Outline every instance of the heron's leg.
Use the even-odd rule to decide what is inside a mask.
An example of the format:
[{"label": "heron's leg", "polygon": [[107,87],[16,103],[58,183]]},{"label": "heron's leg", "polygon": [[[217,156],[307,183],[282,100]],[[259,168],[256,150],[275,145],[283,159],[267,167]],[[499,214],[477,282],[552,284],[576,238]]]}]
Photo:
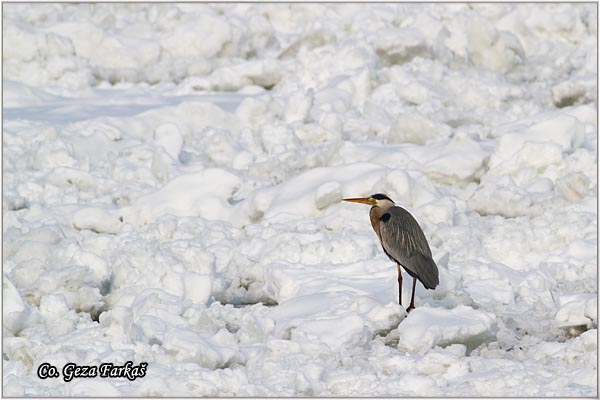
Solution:
[{"label": "heron's leg", "polygon": [[401,272],[400,264],[397,264],[398,277],[399,293],[399,304],[401,307],[402,303],[402,284],[403,280]]},{"label": "heron's leg", "polygon": [[413,277],[412,294],[411,298],[411,302],[407,310],[407,312],[409,312],[413,309],[415,308],[414,303],[414,299],[415,291],[416,287],[417,279],[416,277]]}]

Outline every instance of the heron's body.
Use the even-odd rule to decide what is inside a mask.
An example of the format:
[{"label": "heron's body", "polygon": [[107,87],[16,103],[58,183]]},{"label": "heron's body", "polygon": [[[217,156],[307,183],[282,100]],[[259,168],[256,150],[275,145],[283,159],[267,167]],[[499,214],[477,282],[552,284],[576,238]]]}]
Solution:
[{"label": "heron's body", "polygon": [[385,195],[377,194],[368,198],[348,199],[343,200],[373,205],[369,213],[371,224],[381,243],[383,249],[390,259],[396,262],[398,266],[399,301],[402,305],[402,278],[400,267],[401,265],[413,279],[413,289],[409,311],[414,308],[414,295],[416,280],[420,281],[426,289],[434,289],[439,283],[439,272],[424,234],[418,223],[410,213],[401,207],[395,206],[394,202]]}]

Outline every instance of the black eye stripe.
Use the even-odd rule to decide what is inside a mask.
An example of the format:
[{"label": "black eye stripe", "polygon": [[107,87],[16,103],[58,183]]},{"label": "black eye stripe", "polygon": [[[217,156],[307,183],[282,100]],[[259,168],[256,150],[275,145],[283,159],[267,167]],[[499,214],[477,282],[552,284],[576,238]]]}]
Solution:
[{"label": "black eye stripe", "polygon": [[393,202],[387,195],[383,194],[375,194],[371,196],[371,197],[377,200],[382,200],[386,199]]}]

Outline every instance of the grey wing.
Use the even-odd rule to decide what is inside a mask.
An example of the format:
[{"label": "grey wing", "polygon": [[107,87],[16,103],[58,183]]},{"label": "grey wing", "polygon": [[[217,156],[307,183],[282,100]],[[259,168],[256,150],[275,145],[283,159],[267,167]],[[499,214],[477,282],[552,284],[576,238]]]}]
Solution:
[{"label": "grey wing", "polygon": [[[431,289],[435,288],[439,282],[439,274],[437,266],[432,258],[432,254],[424,234],[417,222],[409,212],[400,207],[395,206],[386,211],[380,221],[379,226],[381,237],[382,245],[387,254],[398,262],[421,281],[426,288]],[[385,214],[391,215],[387,218]]]}]

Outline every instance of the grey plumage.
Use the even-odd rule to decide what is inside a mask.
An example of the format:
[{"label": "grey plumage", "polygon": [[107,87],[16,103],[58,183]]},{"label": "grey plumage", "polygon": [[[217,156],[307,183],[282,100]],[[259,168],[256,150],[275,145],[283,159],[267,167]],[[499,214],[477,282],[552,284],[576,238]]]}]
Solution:
[{"label": "grey plumage", "polygon": [[[383,212],[379,222],[380,238],[381,243],[384,250],[389,257],[403,266],[411,276],[415,277],[428,289],[434,289],[439,283],[439,272],[437,266],[432,258],[432,254],[430,248],[423,232],[417,222],[411,214],[403,208],[396,206],[392,206]],[[391,217],[385,219],[385,214],[390,214]]]}]

